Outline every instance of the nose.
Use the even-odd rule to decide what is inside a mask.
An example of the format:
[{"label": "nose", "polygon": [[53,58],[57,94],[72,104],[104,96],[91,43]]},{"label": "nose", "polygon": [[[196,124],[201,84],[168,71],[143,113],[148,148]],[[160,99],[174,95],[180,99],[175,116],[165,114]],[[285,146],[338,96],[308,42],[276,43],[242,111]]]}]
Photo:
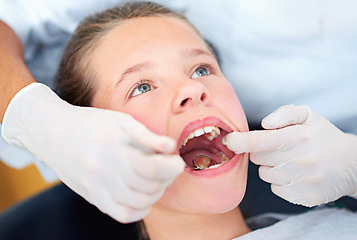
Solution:
[{"label": "nose", "polygon": [[175,96],[174,96],[172,104],[172,109],[174,113],[180,113],[186,110],[187,109],[192,107],[201,105],[206,106],[208,105],[210,101],[210,97],[209,93],[207,89],[201,82],[190,79],[189,80],[183,81],[178,83]]}]

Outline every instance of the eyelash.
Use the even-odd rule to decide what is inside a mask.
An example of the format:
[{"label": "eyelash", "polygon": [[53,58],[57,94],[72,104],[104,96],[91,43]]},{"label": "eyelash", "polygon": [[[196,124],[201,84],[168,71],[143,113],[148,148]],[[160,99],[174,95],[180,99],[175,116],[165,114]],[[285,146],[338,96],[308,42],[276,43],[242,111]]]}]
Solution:
[{"label": "eyelash", "polygon": [[195,69],[193,73],[190,75],[192,76],[194,72],[198,70],[198,69],[202,67],[206,68],[209,72],[208,76],[209,75],[213,74],[215,73],[214,69],[215,69],[213,65],[206,63],[200,63],[202,64],[198,64],[198,65]]},{"label": "eyelash", "polygon": [[151,85],[153,85],[150,81],[146,79],[143,79],[141,80],[134,85],[129,93],[129,98],[135,97],[136,96],[133,96],[134,92],[138,89],[140,85],[145,84],[149,84],[154,90],[155,88]]}]

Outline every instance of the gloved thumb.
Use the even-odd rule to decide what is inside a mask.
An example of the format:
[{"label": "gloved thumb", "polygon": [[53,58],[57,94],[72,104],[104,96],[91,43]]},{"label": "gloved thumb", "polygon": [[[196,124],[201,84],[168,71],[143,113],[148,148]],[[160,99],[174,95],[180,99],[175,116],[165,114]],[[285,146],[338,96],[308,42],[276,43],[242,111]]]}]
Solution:
[{"label": "gloved thumb", "polygon": [[228,149],[236,153],[237,154],[245,153],[246,152],[250,152],[250,146],[249,144],[250,140],[250,136],[246,134],[248,133],[246,132],[238,132],[234,131],[234,132],[226,134],[223,138],[222,140],[222,144],[226,145]]},{"label": "gloved thumb", "polygon": [[301,124],[305,123],[311,115],[311,109],[307,106],[306,106],[285,105],[277,109],[277,110],[270,114],[262,120],[262,127],[265,129],[276,129],[281,128],[292,125]]},{"label": "gloved thumb", "polygon": [[235,132],[227,134],[222,140],[222,143],[229,149],[237,154],[245,152],[250,153],[256,153],[276,150],[280,149],[284,146],[287,147],[296,141],[295,133],[299,129],[287,127],[294,125],[300,125],[307,122],[312,113],[308,106],[302,106],[286,105],[281,107],[263,119],[262,126],[268,130],[244,132]]},{"label": "gloved thumb", "polygon": [[229,149],[237,154],[244,153],[259,153],[263,152],[274,151],[278,149],[288,148],[294,143],[298,137],[297,134],[298,128],[293,126],[275,130],[264,130],[244,132],[233,132],[228,134],[222,139],[222,143]]}]

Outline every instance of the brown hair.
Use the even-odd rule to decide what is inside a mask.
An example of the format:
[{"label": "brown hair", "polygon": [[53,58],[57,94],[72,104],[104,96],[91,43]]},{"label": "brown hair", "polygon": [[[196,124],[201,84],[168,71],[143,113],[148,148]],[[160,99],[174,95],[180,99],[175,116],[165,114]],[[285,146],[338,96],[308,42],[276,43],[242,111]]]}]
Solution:
[{"label": "brown hair", "polygon": [[124,21],[129,19],[142,17],[161,16],[173,16],[184,20],[191,25],[184,16],[158,4],[150,2],[130,2],[123,5],[112,8],[86,18],[79,26],[73,34],[68,42],[55,79],[55,90],[61,98],[72,104],[82,106],[90,106],[93,96],[95,88],[95,72],[88,67],[90,62],[90,56],[102,38],[112,29],[120,24]]}]

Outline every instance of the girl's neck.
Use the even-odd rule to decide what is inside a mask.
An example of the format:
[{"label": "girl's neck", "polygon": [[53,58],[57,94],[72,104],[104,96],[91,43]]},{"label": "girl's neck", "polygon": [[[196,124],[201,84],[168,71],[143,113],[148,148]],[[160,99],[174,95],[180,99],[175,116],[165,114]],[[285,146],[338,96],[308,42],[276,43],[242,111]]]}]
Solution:
[{"label": "girl's neck", "polygon": [[213,240],[232,239],[247,233],[251,230],[247,226],[241,213],[238,207],[226,213],[211,215],[196,215],[180,213],[175,212],[174,214],[164,210],[152,209],[151,213],[144,220],[146,228],[151,240],[172,239],[198,239]]}]

